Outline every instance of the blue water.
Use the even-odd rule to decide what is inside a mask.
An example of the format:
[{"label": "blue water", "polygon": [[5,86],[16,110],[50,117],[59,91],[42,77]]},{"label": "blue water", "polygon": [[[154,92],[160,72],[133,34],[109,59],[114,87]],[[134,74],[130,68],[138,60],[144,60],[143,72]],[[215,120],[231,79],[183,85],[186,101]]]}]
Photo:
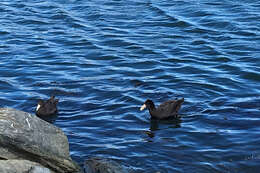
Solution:
[{"label": "blue water", "polygon": [[[149,0],[102,1],[98,0],[83,1],[79,0],[11,1],[0,1],[0,106],[14,108],[33,113],[38,99],[55,95],[60,99],[58,116],[54,124],[61,128],[68,136],[72,158],[81,164],[88,156],[100,156],[114,159],[134,172],[154,173],[190,172],[259,172],[260,148],[260,2],[256,0],[243,0],[239,1],[227,0],[215,2],[209,0],[171,1]],[[177,97],[184,97],[185,101],[180,112],[182,119],[178,122],[174,121],[150,122],[149,112],[140,112],[139,108],[148,97],[157,104]]]}]

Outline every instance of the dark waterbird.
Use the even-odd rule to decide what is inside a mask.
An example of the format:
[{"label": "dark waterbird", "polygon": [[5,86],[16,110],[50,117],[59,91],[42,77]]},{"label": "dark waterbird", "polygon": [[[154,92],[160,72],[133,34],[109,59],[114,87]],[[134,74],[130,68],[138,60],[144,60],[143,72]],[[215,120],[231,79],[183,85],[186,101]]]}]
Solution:
[{"label": "dark waterbird", "polygon": [[56,115],[58,111],[57,106],[57,104],[59,100],[54,98],[56,97],[55,96],[51,96],[51,98],[45,101],[43,100],[39,100],[36,110],[36,115],[40,117],[52,116]]},{"label": "dark waterbird", "polygon": [[160,120],[165,119],[178,118],[178,112],[181,107],[182,103],[184,102],[184,98],[181,99],[171,100],[165,102],[161,104],[156,108],[156,107],[152,100],[147,99],[140,109],[141,111],[145,109],[146,108],[148,109],[152,119],[158,119]]}]

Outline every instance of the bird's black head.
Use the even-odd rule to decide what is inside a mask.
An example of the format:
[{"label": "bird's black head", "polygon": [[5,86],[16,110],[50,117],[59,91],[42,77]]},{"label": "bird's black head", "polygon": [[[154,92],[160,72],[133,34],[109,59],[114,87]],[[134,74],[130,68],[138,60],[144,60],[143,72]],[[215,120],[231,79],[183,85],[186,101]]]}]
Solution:
[{"label": "bird's black head", "polygon": [[145,109],[146,108],[150,110],[151,109],[155,109],[155,105],[154,105],[153,101],[148,99],[148,100],[145,101],[145,102],[140,109],[141,111]]}]

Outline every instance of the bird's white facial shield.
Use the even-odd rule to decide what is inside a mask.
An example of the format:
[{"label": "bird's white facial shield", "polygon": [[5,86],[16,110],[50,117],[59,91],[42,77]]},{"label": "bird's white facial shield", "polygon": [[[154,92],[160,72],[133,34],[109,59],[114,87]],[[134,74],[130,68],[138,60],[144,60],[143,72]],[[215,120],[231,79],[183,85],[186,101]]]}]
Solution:
[{"label": "bird's white facial shield", "polygon": [[140,111],[142,111],[146,108],[146,104],[144,104],[140,107]]}]

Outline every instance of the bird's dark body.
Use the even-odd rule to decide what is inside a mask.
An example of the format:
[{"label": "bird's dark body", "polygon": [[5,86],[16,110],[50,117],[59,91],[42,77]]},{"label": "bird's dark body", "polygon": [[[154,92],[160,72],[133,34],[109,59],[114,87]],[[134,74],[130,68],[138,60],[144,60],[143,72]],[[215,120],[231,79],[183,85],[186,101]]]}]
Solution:
[{"label": "bird's dark body", "polygon": [[178,112],[181,107],[182,103],[184,102],[184,98],[177,100],[170,100],[165,102],[161,104],[156,108],[154,104],[151,100],[147,100],[145,103],[145,104],[148,109],[152,119],[165,119],[178,118]]},{"label": "bird's dark body", "polygon": [[57,114],[58,112],[57,105],[58,101],[59,100],[54,98],[56,97],[52,96],[51,98],[45,101],[41,100],[39,101],[36,111],[36,115],[40,117],[48,116],[52,116]]}]

